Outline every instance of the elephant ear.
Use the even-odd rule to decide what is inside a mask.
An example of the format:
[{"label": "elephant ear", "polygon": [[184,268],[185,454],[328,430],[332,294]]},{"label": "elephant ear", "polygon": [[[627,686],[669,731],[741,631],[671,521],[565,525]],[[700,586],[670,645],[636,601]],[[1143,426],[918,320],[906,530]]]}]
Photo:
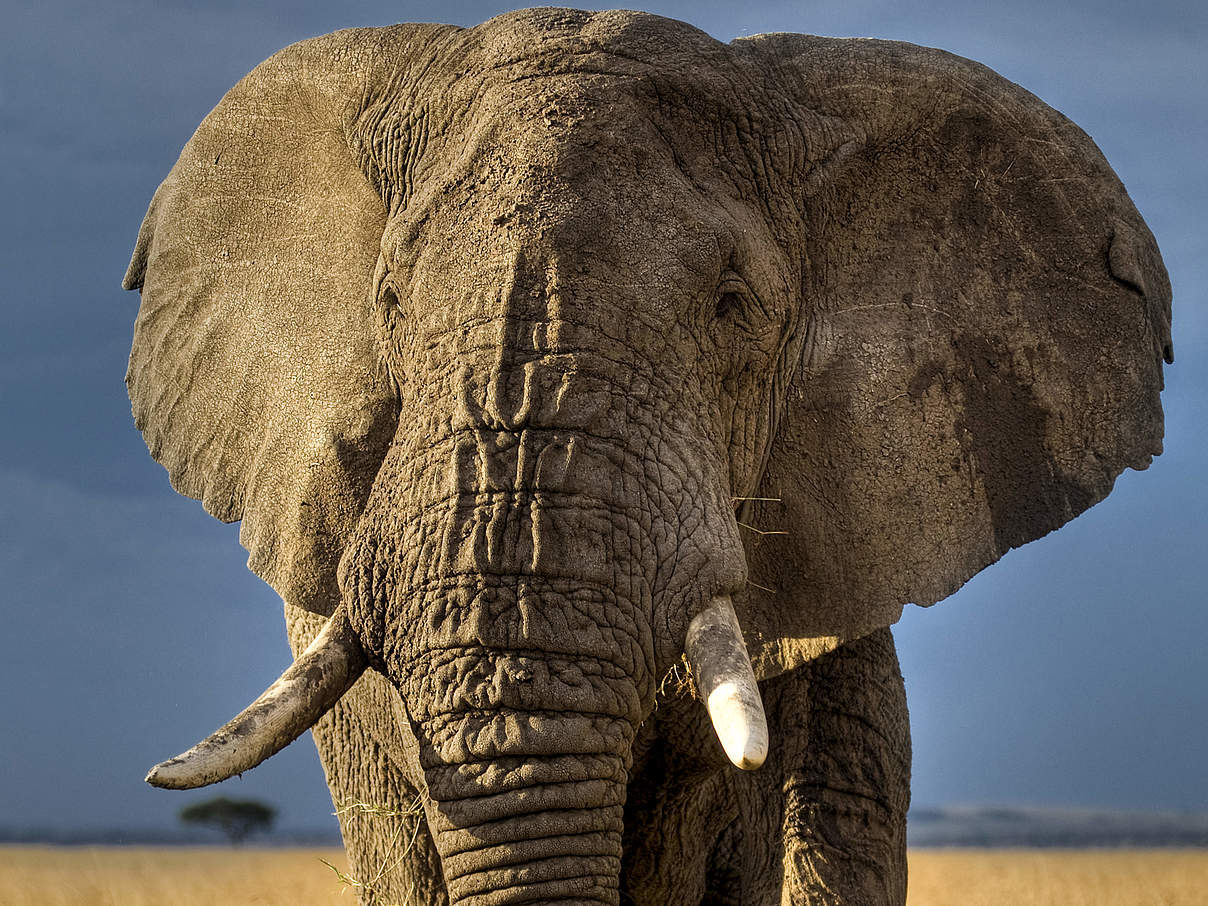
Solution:
[{"label": "elephant ear", "polygon": [[904,603],[933,604],[1010,550],[1054,530],[1105,497],[1124,468],[1143,469],[1162,448],[1161,359],[1170,360],[1170,287],[1155,242],[1114,173],[1086,134],[1035,97],[978,64],[935,50],[888,42],[771,34],[735,43],[739,51],[775,72],[800,110],[805,132],[829,141],[807,172],[795,174],[797,201],[806,223],[803,293],[807,316],[758,498],[747,518],[756,528],[786,532],[760,537],[748,550],[753,588],[745,622],[758,673],[769,677],[898,619]]},{"label": "elephant ear", "polygon": [[387,84],[399,95],[412,58],[443,30],[433,26],[400,26],[388,29],[347,31],[293,45],[266,61],[233,88],[203,122],[152,199],[123,286],[142,292],[127,378],[136,423],[177,490],[202,501],[207,511],[223,521],[243,520],[239,539],[249,551],[249,566],[292,605],[328,614],[338,601],[336,568],[345,538],[354,525],[398,421],[397,397],[382,366],[372,287],[387,210],[384,188],[397,178],[374,154],[382,148],[371,136],[389,99],[375,98],[372,86]]}]

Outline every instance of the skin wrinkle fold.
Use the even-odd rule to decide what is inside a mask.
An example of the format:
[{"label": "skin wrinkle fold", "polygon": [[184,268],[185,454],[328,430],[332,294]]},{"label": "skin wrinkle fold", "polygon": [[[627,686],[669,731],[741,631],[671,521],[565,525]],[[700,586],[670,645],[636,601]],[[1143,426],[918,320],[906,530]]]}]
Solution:
[{"label": "skin wrinkle fold", "polygon": [[522,789],[495,796],[475,796],[441,801],[441,812],[450,829],[469,828],[484,824],[557,810],[589,809],[624,805],[624,789],[604,779],[563,784],[550,784]]},{"label": "skin wrinkle fold", "polygon": [[[559,676],[535,683],[526,677],[491,665],[483,666],[480,661],[472,662],[460,661],[419,678],[416,692],[434,713],[454,713],[459,714],[504,709],[536,714],[556,709],[542,707],[542,703],[550,700],[565,703],[558,710],[582,709],[584,713],[621,717],[640,714],[640,703],[631,690],[615,691],[609,687],[619,685],[601,678]],[[457,691],[448,692],[440,691],[446,684]]]},{"label": "skin wrinkle fold", "polygon": [[[484,641],[491,639],[509,650],[517,650],[516,645],[526,637],[515,632],[495,617],[483,622],[488,613],[476,611],[467,615],[456,615],[459,621],[473,621],[481,628]],[[593,641],[602,647],[608,640],[605,631],[622,633],[614,638],[628,642],[624,648],[613,648],[619,652],[627,650],[636,651],[642,647],[642,640],[633,630],[592,623],[586,618],[579,623],[581,628],[595,626],[598,631],[583,641]],[[451,644],[458,644],[458,623],[449,623],[449,616],[443,613],[434,613],[436,619],[431,629],[434,641],[441,650],[447,650]],[[448,590],[461,594],[462,599],[476,601],[481,599],[482,593],[491,591],[492,587],[488,584],[481,587],[456,586]],[[571,638],[565,646],[549,641],[546,652],[555,654],[576,655],[576,646]],[[637,667],[636,655],[623,659],[616,653],[615,660],[629,678]],[[579,613],[584,615],[598,612],[602,602],[598,597],[582,598],[584,607]],[[497,590],[507,593],[501,604],[508,611],[514,610],[518,600],[507,587],[500,585]],[[412,603],[421,610],[426,602],[436,600],[429,595]]]},{"label": "skin wrinkle fold", "polygon": [[[448,518],[464,511],[464,505],[469,502],[479,506],[483,495],[474,495],[468,498],[462,497],[438,502],[431,510],[414,516],[403,526],[407,528],[433,523],[440,525]],[[543,513],[549,515],[561,509],[568,513],[591,514],[607,517],[605,521],[614,520],[618,515],[613,509],[600,501],[579,507],[567,505],[560,507],[549,502],[549,495],[537,494],[528,502],[541,504]],[[462,573],[450,571],[429,585],[417,585],[413,590],[420,591],[430,588],[437,587],[436,583],[449,587],[462,577],[476,575],[472,572]],[[520,502],[515,494],[492,494],[492,499],[503,504]],[[625,514],[626,524],[639,524],[643,514],[630,515]],[[611,592],[610,586],[593,583],[603,593]],[[555,573],[544,574],[545,579],[554,580],[562,578]],[[518,574],[531,576],[539,574],[530,569]],[[585,584],[589,589],[593,584]]]},{"label": "skin wrinkle fold", "polygon": [[543,840],[552,837],[597,834],[607,840],[615,831],[600,831],[601,826],[620,828],[623,814],[622,806],[605,806],[589,811],[581,808],[563,809],[547,809],[541,812],[541,823],[534,822],[529,815],[476,824],[471,827],[444,827],[439,809],[430,824],[436,832],[442,852],[457,855],[474,852],[481,849],[483,844],[493,847],[510,841]]},{"label": "skin wrinkle fold", "polygon": [[535,719],[525,720],[525,712],[500,713],[484,725],[465,716],[439,718],[423,722],[420,728],[428,735],[421,742],[421,764],[426,767],[498,757],[522,756],[543,757],[576,754],[591,755],[621,751],[632,740],[633,729],[629,721],[604,715],[585,715],[580,713],[552,711],[530,715]]},{"label": "skin wrinkle fold", "polygon": [[[486,846],[464,852],[444,859],[446,877],[450,880],[474,873],[474,866],[480,861],[489,861],[497,870],[524,863],[542,852],[541,846],[554,851],[560,856],[604,856],[616,859],[619,867],[622,849],[620,833],[585,833],[577,835],[562,835],[550,836],[544,841],[509,841],[503,845]],[[471,858],[457,858],[467,855]]]},{"label": "skin wrinkle fold", "polygon": [[[575,373],[582,382],[604,381],[604,388],[593,388],[594,392],[601,393],[610,390],[626,394],[632,393],[635,379],[651,381],[650,393],[635,396],[629,403],[637,407],[637,412],[648,412],[651,417],[662,414],[657,410],[646,408],[652,404],[644,402],[648,398],[656,400],[665,399],[672,388],[669,379],[657,376],[652,369],[649,373],[628,371],[616,377],[603,373],[596,373],[584,367],[584,356],[577,356],[575,360]],[[582,436],[622,445],[631,440],[623,435],[610,435],[592,431],[590,426],[575,425],[577,432]],[[450,365],[450,371],[443,375],[438,369],[433,372],[432,384],[440,386],[458,381],[463,364],[455,362]],[[493,342],[478,347],[462,346],[461,355],[471,359],[478,354],[493,352],[497,345]],[[622,348],[620,340],[603,333],[601,337],[605,340],[609,349]],[[449,441],[452,437],[438,434],[432,438],[431,445],[436,446]],[[629,363],[617,360],[618,371],[624,371]],[[593,353],[592,359],[603,359],[601,355]],[[454,335],[458,331],[449,330],[449,336]],[[441,427],[432,423],[431,428]],[[556,426],[551,426],[551,430],[556,430]]]},{"label": "skin wrinkle fold", "polygon": [[449,789],[467,795],[493,795],[514,788],[521,788],[547,782],[567,783],[582,780],[620,779],[626,770],[622,756],[580,755],[564,755],[538,760],[527,760],[523,756],[436,766],[429,771],[429,786],[439,799],[452,794],[439,791],[447,784]]},{"label": "skin wrinkle fold", "polygon": [[[450,881],[451,892],[456,896],[463,896],[486,893],[496,896],[502,891],[514,888],[521,889],[528,899],[532,890],[544,882],[553,882],[560,889],[564,890],[580,878],[589,880],[603,887],[620,871],[620,858],[611,856],[590,857],[557,857],[530,860],[521,867],[515,866],[464,875]],[[569,870],[579,870],[585,873],[572,875]]]},{"label": "skin wrinkle fold", "polygon": [[601,903],[616,904],[616,900],[610,875],[580,875],[570,881],[532,882],[505,886],[501,889],[481,896],[471,895],[460,901],[470,906],[517,906],[535,903],[555,903],[576,906]]}]

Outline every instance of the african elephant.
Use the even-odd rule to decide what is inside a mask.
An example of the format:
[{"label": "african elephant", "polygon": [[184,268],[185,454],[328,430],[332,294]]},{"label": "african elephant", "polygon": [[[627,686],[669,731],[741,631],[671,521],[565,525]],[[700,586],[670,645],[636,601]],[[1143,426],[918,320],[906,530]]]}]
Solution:
[{"label": "african elephant", "polygon": [[251,567],[283,597],[296,664],[226,727],[148,775],[160,787],[197,787],[249,769],[312,726],[365,903],[527,904],[903,903],[910,731],[890,627],[906,603],[934,604],[1010,549],[1055,529],[1104,497],[1125,467],[1143,469],[1162,446],[1162,360],[1171,361],[1169,283],[1152,236],[1094,143],[1064,117],[985,67],[943,52],[900,43],[774,34],[721,43],[684,24],[642,13],[541,9],[508,14],[471,29],[418,24],[340,32],[288,47],[254,70],[208,115],[153,198],[124,285],[143,293],[127,378],[137,424],[176,488],[240,529]]}]

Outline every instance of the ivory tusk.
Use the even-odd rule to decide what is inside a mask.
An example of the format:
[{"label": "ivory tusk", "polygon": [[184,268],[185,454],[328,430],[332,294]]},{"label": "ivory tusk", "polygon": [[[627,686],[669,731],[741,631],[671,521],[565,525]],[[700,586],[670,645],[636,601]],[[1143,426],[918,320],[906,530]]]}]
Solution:
[{"label": "ivory tusk", "polygon": [[768,751],[768,734],[766,718],[750,659],[732,603],[728,596],[718,596],[712,600],[710,606],[694,617],[689,626],[685,644],[685,652],[694,674],[699,693],[704,698],[714,729],[727,756],[734,765],[747,771],[763,765]]},{"label": "ivory tusk", "polygon": [[366,658],[343,610],[339,607],[312,643],[272,685],[236,717],[189,750],[152,768],[145,780],[153,786],[170,789],[190,789],[212,784],[251,769],[279,751],[316,723],[356,681],[366,668]]}]

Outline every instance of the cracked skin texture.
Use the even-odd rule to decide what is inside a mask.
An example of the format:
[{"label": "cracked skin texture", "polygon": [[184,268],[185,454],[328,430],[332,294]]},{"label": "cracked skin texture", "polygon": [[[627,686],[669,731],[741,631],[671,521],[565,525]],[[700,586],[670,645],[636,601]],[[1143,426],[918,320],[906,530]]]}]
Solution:
[{"label": "cracked skin texture", "polygon": [[[313,729],[365,903],[901,904],[910,735],[890,626],[906,603],[933,604],[1013,547],[1053,530],[1108,494],[1116,476],[1161,451],[1161,359],[1170,360],[1170,287],[1151,234],[1091,140],[1058,113],[982,66],[940,51],[891,42],[769,35],[722,44],[684,24],[640,13],[545,9],[510,13],[471,29],[416,24],[341,32],[288,47],[253,71],[208,116],[153,199],[125,283],[143,293],[128,377],[136,421],[176,488],[241,526],[250,566],[282,595],[296,652],[341,603],[373,668]],[[730,769],[679,668],[687,622],[718,593],[734,597],[772,727],[769,763],[749,775]]]}]

